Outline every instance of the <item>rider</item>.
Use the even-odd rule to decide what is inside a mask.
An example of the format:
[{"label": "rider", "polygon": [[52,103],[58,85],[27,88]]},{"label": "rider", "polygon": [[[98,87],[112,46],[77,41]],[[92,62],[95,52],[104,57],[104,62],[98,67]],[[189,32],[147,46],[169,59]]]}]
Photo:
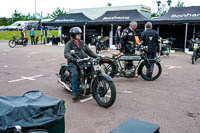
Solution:
[{"label": "rider", "polygon": [[[137,23],[136,21],[132,21],[131,23],[130,21],[130,26],[128,28],[124,29],[122,33],[120,42],[121,42],[120,52],[122,52],[124,54],[135,54],[135,49],[134,51],[135,45],[135,36],[137,36],[136,31],[135,31],[137,27]],[[125,65],[126,69],[132,68],[131,67],[133,66],[133,62],[132,61],[128,61],[130,62],[127,62],[126,67]]]},{"label": "rider", "polygon": [[74,50],[76,55],[81,59],[86,58],[88,54],[91,57],[95,58],[100,57],[90,50],[90,48],[86,45],[84,41],[81,40],[81,38],[82,30],[78,27],[72,27],[69,32],[71,39],[66,43],[64,52],[64,56],[68,61],[69,66],[70,66],[69,70],[72,75],[72,92],[74,95],[72,99],[74,101],[78,100],[78,96],[80,92],[79,91],[78,82],[79,74],[78,69],[76,63],[77,62],[79,62],[79,58],[78,60],[75,56],[71,55],[70,51],[73,50]]}]

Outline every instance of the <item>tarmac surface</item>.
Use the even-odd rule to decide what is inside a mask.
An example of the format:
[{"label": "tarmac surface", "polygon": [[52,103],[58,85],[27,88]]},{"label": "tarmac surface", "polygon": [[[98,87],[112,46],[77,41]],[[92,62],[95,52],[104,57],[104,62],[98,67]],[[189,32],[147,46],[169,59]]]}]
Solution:
[{"label": "tarmac surface", "polygon": [[[82,102],[73,103],[71,99],[72,95],[61,87],[61,86],[57,81],[57,77],[54,73],[58,73],[61,63],[65,63],[64,55],[64,47],[56,46],[35,45],[35,46],[28,45],[27,47],[19,46],[11,49],[8,45],[8,41],[0,41],[0,96],[22,95],[25,92],[32,90],[39,90],[45,94],[51,96],[65,100],[66,105],[65,122],[66,133],[109,133],[112,129],[116,127],[121,123],[130,118],[134,118],[140,120],[160,125],[160,133],[200,133],[200,60],[193,65],[191,63],[191,55],[187,55],[181,52],[177,52],[167,57],[161,57],[161,62],[163,70],[160,78],[155,81],[144,81],[141,77],[132,79],[122,78],[114,78],[115,85],[117,90],[117,97],[113,106],[107,109],[98,106],[94,99],[81,103]],[[100,51],[100,55],[107,55],[111,56],[110,52],[115,50]],[[127,91],[132,93],[126,93]]]}]

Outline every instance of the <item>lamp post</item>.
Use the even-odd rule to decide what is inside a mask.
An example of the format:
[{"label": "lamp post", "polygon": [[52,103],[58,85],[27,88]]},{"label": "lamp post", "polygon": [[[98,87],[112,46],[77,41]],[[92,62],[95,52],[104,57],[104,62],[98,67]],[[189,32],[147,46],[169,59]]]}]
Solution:
[{"label": "lamp post", "polygon": [[168,5],[170,8],[172,1],[172,0],[167,0]]},{"label": "lamp post", "polygon": [[35,18],[37,14],[36,4],[36,0],[35,1]]}]

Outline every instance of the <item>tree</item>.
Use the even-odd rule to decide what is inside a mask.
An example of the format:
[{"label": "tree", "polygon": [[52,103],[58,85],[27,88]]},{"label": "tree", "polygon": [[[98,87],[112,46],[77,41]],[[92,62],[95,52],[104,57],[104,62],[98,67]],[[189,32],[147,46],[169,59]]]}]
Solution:
[{"label": "tree", "polygon": [[179,0],[175,7],[184,7],[184,2],[181,2]]},{"label": "tree", "polygon": [[52,14],[48,14],[47,18],[57,18],[55,17],[59,16],[63,14],[66,14],[67,13],[64,9],[60,9],[58,6],[57,9],[55,11],[54,10]]},{"label": "tree", "polygon": [[110,3],[109,1],[107,4],[108,7],[111,7],[112,5],[111,1]]}]

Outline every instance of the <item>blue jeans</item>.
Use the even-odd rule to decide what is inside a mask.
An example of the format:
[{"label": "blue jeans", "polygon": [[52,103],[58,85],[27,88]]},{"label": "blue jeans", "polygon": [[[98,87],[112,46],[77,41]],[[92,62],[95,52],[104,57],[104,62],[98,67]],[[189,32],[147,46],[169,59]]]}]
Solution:
[{"label": "blue jeans", "polygon": [[69,70],[71,74],[72,78],[72,93],[75,95],[79,94],[79,90],[78,83],[79,73],[76,65],[70,65]]}]

